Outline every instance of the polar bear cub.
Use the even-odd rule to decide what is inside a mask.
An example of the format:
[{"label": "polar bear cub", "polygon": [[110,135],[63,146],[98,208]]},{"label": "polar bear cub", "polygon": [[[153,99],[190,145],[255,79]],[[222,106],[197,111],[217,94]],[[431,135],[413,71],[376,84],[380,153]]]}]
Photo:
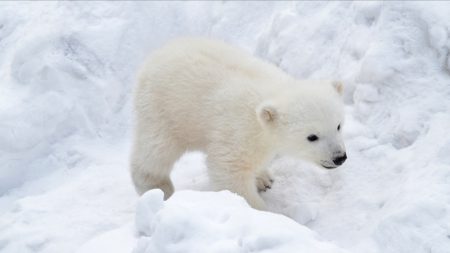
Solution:
[{"label": "polar bear cub", "polygon": [[276,154],[287,155],[311,161],[327,169],[335,168],[345,162],[346,154],[341,132],[344,121],[342,97],[342,83],[333,81],[303,81],[295,79],[273,65],[258,59],[238,49],[219,41],[199,38],[183,38],[171,42],[152,54],[141,70],[134,93],[135,125],[135,133],[131,161],[131,175],[139,195],[153,188],[162,188],[166,199],[173,195],[174,189],[170,176],[173,165],[186,151],[199,150],[205,152],[207,156],[206,160],[211,184],[218,190],[226,189],[243,196],[252,207],[264,210],[265,204],[257,192],[270,187],[273,181],[265,166]]}]

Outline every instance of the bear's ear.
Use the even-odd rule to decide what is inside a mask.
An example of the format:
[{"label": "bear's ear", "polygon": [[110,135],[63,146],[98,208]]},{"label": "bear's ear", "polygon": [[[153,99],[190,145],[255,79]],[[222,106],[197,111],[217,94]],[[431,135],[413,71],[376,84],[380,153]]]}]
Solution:
[{"label": "bear's ear", "polygon": [[273,123],[277,120],[278,116],[278,112],[277,111],[273,105],[269,105],[265,104],[263,105],[261,105],[257,110],[257,114],[260,121],[266,123]]},{"label": "bear's ear", "polygon": [[340,81],[333,81],[332,84],[335,89],[338,93],[339,95],[343,95],[343,91],[344,87],[343,83]]}]

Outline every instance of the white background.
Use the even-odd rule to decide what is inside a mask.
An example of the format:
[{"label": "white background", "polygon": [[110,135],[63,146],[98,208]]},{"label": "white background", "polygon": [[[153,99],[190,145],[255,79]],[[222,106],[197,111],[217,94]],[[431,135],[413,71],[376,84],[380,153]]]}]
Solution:
[{"label": "white background", "polygon": [[[270,3],[266,2],[0,2],[0,252],[195,252],[358,252],[372,253],[427,252],[438,253],[450,252],[450,38],[450,3],[390,2],[297,2]],[[273,188],[262,195],[272,211],[286,216],[252,210],[238,197],[228,192],[213,193],[181,190],[209,190],[202,154],[189,154],[177,163],[173,176],[178,193],[168,203],[163,203],[157,190],[140,199],[136,214],[137,199],[128,174],[128,158],[132,125],[131,93],[137,68],[147,54],[171,38],[184,35],[200,35],[223,39],[275,64],[294,76],[304,79],[339,79],[345,82],[346,123],[343,128],[349,160],[337,170],[325,171],[311,164],[280,158],[271,165],[276,180]]]}]

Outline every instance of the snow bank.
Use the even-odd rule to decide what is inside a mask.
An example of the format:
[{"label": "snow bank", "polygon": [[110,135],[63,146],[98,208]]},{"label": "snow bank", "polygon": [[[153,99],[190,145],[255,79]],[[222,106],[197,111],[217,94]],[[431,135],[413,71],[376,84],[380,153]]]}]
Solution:
[{"label": "snow bank", "polygon": [[344,252],[332,244],[320,240],[317,235],[307,228],[284,216],[258,211],[250,208],[244,199],[227,191],[215,192],[179,191],[167,201],[163,203],[163,193],[159,190],[152,190],[143,195],[139,201],[136,213],[136,225],[140,237],[134,252],[139,253],[164,252],[254,252],[313,252],[322,253],[331,252],[335,253]]},{"label": "snow bank", "polygon": [[[109,251],[130,249],[134,247],[130,224],[134,218],[134,204],[137,199],[127,173],[130,128],[130,94],[136,70],[146,53],[173,37],[185,35],[204,35],[224,39],[274,63],[298,78],[341,78],[346,83],[345,96],[347,120],[343,128],[350,159],[336,171],[323,171],[312,165],[281,158],[271,165],[276,180],[273,188],[262,195],[272,212],[284,214],[300,224],[296,224],[276,214],[262,213],[251,210],[238,198],[226,193],[181,192],[168,201],[149,213],[159,213],[155,217],[138,213],[138,227],[142,232],[136,251],[158,246],[157,236],[168,236],[167,240],[180,239],[169,251],[188,244],[193,248],[200,247],[195,241],[212,244],[213,237],[228,247],[237,246],[226,239],[240,242],[235,229],[221,224],[220,210],[227,210],[233,225],[249,232],[253,237],[242,236],[246,247],[263,247],[265,242],[251,244],[267,236],[274,247],[316,247],[333,244],[350,252],[391,253],[447,253],[450,248],[450,137],[448,130],[450,123],[450,24],[448,3],[394,2],[182,2],[171,3],[129,2],[1,2],[0,12],[0,252],[87,252],[97,247]],[[173,178],[177,189],[210,190],[202,155],[195,154],[178,161]],[[187,226],[194,225],[176,206],[185,208],[208,237],[202,238],[194,234],[177,237],[171,215]],[[139,205],[156,208],[145,196]],[[263,218],[271,222],[261,224],[251,217]],[[289,227],[289,231],[280,231],[279,224]],[[161,229],[167,226],[175,237]],[[192,205],[197,206],[199,214],[193,211]],[[296,237],[292,231],[298,232],[303,238]]]}]

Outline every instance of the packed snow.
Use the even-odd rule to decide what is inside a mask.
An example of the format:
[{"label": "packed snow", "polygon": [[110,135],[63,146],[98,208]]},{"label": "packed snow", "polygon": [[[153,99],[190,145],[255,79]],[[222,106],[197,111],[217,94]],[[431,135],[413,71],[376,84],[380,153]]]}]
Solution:
[{"label": "packed snow", "polygon": [[[76,252],[80,253],[95,252],[285,252],[450,253],[450,18],[450,4],[445,2],[137,2],[0,2],[0,252]],[[275,181],[273,188],[263,194],[270,212],[252,210],[241,197],[226,191],[212,192],[209,185],[203,153],[189,153],[179,161],[172,176],[177,190],[173,197],[164,202],[160,190],[151,190],[139,199],[135,192],[128,173],[128,158],[132,129],[131,94],[137,69],[147,54],[173,37],[199,35],[222,39],[245,49],[302,79],[342,79],[345,84],[346,122],[343,128],[349,159],[337,170],[327,171],[305,162],[279,157],[270,165]]]},{"label": "packed snow", "polygon": [[165,203],[163,201],[163,192],[159,190],[152,190],[143,195],[138,204],[136,215],[136,224],[137,230],[140,235],[135,252],[218,252],[303,252],[345,253],[333,244],[320,241],[315,234],[309,229],[284,216],[267,212],[263,212],[250,208],[244,199],[227,191],[219,192],[207,192],[181,191]]}]

